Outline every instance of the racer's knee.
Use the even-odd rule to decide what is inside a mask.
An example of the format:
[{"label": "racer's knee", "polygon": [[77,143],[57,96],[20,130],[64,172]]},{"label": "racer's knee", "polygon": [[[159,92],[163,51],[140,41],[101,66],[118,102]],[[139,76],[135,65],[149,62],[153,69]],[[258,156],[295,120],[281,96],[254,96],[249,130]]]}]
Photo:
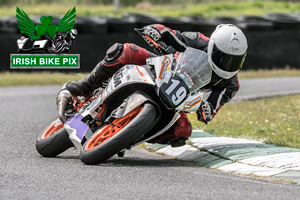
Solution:
[{"label": "racer's knee", "polygon": [[192,132],[192,127],[190,122],[185,112],[180,112],[181,116],[173,126],[164,133],[158,137],[153,139],[148,142],[152,143],[169,144],[173,147],[177,147],[185,145],[186,143],[185,141],[191,136]]},{"label": "racer's knee", "polygon": [[116,43],[113,45],[107,50],[106,55],[103,60],[103,64],[108,67],[118,65],[122,64],[118,61],[118,60],[122,53],[123,53],[124,45],[122,44]]},{"label": "racer's knee", "polygon": [[125,43],[123,52],[120,58],[119,58],[123,65],[124,64],[134,64],[141,65],[145,64],[147,58],[149,58],[149,54],[147,50],[132,43]]},{"label": "racer's knee", "polygon": [[132,43],[126,43],[124,44],[116,43],[110,47],[107,51],[104,60],[103,64],[108,67],[115,66],[117,66],[129,64],[135,64],[140,65],[145,64],[146,59],[149,58],[149,54],[147,50],[136,45]]},{"label": "racer's knee", "polygon": [[177,119],[176,126],[174,128],[174,136],[180,138],[187,138],[191,136],[192,132],[192,128],[190,120],[188,118],[186,113],[182,111],[180,112],[181,116],[178,120]]}]

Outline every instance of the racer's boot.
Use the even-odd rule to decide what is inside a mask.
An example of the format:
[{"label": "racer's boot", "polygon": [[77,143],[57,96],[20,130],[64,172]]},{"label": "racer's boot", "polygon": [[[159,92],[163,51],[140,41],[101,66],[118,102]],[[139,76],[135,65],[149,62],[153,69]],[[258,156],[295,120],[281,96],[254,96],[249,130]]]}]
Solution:
[{"label": "racer's boot", "polygon": [[192,128],[191,123],[188,118],[186,113],[182,111],[180,112],[181,116],[173,126],[164,133],[161,135],[149,141],[150,143],[169,144],[173,147],[177,147],[182,146],[186,144],[186,140],[191,136],[192,132]]},{"label": "racer's boot", "polygon": [[153,54],[144,49],[136,45],[131,43],[127,43],[123,44],[116,43],[107,50],[105,58],[100,62],[96,66],[90,74],[84,78],[78,81],[69,82],[66,87],[70,92],[74,96],[86,96],[93,91],[98,88],[102,86],[103,82],[110,78],[111,76],[123,66],[127,64],[134,64],[141,65],[145,64],[147,58]]}]

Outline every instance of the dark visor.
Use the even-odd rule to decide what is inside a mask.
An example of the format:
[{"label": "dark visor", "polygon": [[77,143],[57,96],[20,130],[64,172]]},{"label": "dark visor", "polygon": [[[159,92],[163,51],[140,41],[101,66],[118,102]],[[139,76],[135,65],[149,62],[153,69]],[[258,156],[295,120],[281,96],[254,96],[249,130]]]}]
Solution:
[{"label": "dark visor", "polygon": [[216,47],[216,45],[215,44],[212,53],[212,60],[216,66],[225,71],[229,72],[233,72],[238,70],[242,68],[242,64],[243,64],[246,53],[243,55],[239,55],[239,56],[227,54],[223,52]]}]

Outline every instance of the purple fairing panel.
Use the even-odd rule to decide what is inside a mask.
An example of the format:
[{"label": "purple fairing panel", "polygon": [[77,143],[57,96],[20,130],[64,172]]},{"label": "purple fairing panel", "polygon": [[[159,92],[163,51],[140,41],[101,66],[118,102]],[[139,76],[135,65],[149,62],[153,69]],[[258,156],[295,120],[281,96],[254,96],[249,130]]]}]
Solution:
[{"label": "purple fairing panel", "polygon": [[65,124],[69,125],[72,128],[76,130],[76,136],[81,140],[82,140],[85,134],[89,129],[88,125],[81,121],[83,117],[82,115],[78,115],[78,116],[73,117],[68,120]]}]

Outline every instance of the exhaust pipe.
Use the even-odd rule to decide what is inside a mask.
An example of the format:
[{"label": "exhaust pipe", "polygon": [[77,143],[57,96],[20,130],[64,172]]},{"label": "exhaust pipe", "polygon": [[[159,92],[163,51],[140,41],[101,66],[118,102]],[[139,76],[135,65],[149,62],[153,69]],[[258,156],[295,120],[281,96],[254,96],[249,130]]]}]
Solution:
[{"label": "exhaust pipe", "polygon": [[57,107],[58,105],[58,110],[59,118],[63,124],[64,123],[67,121],[65,114],[65,112],[68,101],[66,98],[62,98],[61,100],[60,98],[60,102],[59,100]]}]

